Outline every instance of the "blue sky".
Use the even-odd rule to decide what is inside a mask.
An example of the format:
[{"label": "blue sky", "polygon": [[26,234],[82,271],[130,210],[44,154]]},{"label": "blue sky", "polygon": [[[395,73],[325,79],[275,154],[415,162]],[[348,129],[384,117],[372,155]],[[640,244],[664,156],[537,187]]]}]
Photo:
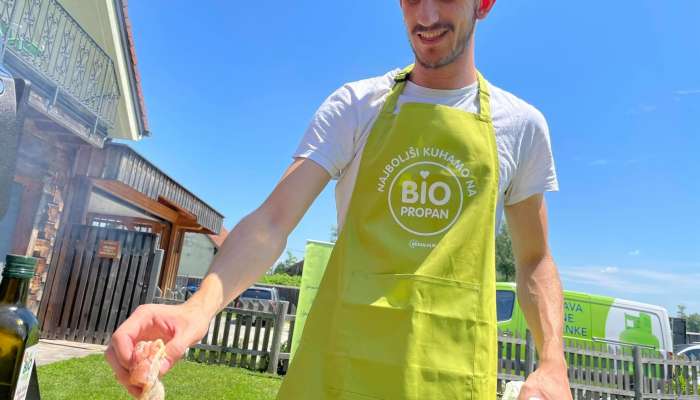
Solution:
[{"label": "blue sky", "polygon": [[[700,49],[700,4],[697,0],[612,2],[499,1],[488,19],[477,30],[477,66],[491,82],[518,95],[544,112],[549,124],[561,191],[548,195],[551,248],[567,289],[593,292],[664,305],[674,314],[677,304],[686,304],[689,311],[700,312],[700,185],[697,180],[700,173]],[[160,1],[129,2],[145,95],[153,136],[134,145],[139,151],[224,214],[229,228],[262,202],[285,169],[315,109],[335,89],[345,82],[377,75],[413,61],[397,1],[382,0],[267,2],[254,1],[204,2],[193,8],[191,1]],[[306,239],[327,240],[336,218],[332,183],[319,198],[289,239],[289,250],[301,258]]]}]

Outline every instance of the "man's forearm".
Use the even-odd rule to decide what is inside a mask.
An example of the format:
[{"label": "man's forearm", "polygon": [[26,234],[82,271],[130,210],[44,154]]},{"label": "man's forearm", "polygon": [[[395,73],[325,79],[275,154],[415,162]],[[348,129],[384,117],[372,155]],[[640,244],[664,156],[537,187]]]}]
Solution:
[{"label": "man's forearm", "polygon": [[561,283],[552,257],[548,254],[538,262],[528,265],[517,266],[517,293],[519,302],[536,344],[541,361],[563,361],[563,295]]},{"label": "man's forearm", "polygon": [[198,291],[189,299],[187,303],[196,307],[211,317],[259,279],[274,263],[281,254],[286,245],[287,233],[258,213],[253,213],[241,220],[228,236],[216,256]]}]

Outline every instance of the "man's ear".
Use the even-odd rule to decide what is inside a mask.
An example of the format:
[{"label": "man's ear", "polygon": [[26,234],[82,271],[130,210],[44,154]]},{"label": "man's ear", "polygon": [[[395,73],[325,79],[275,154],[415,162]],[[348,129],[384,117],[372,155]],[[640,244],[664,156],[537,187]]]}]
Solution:
[{"label": "man's ear", "polygon": [[477,17],[478,19],[482,19],[486,18],[486,17],[496,3],[496,0],[479,0],[481,3],[477,11]]}]

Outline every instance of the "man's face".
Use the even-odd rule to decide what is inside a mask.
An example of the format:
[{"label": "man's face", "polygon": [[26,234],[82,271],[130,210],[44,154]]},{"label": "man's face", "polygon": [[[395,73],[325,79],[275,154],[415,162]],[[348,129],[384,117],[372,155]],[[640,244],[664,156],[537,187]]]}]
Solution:
[{"label": "man's face", "polygon": [[450,64],[463,54],[473,33],[476,19],[476,5],[479,0],[401,0],[402,9],[411,45],[416,57],[417,62],[426,68],[436,69]]}]

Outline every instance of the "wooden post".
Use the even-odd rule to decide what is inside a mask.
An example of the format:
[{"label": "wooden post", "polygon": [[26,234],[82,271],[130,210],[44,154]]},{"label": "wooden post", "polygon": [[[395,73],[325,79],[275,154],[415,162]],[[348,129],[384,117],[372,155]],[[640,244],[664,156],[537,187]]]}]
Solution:
[{"label": "wooden post", "polygon": [[525,366],[525,379],[535,370],[535,344],[530,330],[526,330],[526,343]]},{"label": "wooden post", "polygon": [[149,278],[145,304],[152,303],[155,297],[158,286],[158,282],[160,275],[161,268],[164,256],[164,250],[156,248],[153,263],[151,275]]},{"label": "wooden post", "polygon": [[643,400],[643,371],[641,357],[641,348],[635,345],[633,355],[633,366],[635,379],[634,384],[635,396],[635,400]]},{"label": "wooden post", "polygon": [[287,301],[278,301],[275,306],[275,318],[272,342],[270,353],[270,358],[267,373],[275,374],[277,370],[277,366],[281,349],[282,336],[284,329],[285,318],[289,304]]}]

